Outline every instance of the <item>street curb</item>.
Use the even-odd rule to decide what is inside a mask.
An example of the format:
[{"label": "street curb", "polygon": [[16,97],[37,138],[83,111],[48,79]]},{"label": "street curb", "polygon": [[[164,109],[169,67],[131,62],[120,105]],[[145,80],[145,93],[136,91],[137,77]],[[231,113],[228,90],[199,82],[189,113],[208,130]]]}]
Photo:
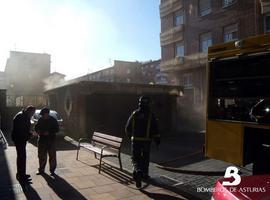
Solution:
[{"label": "street curb", "polygon": [[205,171],[185,170],[177,168],[169,167],[158,165],[156,165],[156,167],[161,169],[177,173],[189,174],[194,175],[212,176],[223,176],[225,173],[225,171]]}]

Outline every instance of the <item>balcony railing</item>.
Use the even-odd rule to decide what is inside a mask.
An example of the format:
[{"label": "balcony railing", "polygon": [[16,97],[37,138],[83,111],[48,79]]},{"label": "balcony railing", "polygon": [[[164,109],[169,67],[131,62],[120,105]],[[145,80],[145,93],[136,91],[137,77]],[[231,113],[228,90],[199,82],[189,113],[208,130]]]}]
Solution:
[{"label": "balcony railing", "polygon": [[177,57],[175,58],[170,60],[162,61],[160,65],[161,72],[162,71],[167,71],[174,70],[180,66],[180,65],[184,64],[184,57]]},{"label": "balcony railing", "polygon": [[168,0],[164,3],[160,4],[160,17],[163,17],[169,14],[170,13],[175,11],[181,9],[183,5],[182,4],[182,0]]},{"label": "balcony railing", "polygon": [[206,66],[207,60],[207,54],[205,53],[195,53],[197,54],[181,57],[177,57],[173,59],[169,60],[162,61],[160,65],[160,67],[161,71],[165,72],[172,71],[177,71],[195,68]]},{"label": "balcony railing", "polygon": [[183,34],[184,26],[182,23],[182,25],[174,27],[173,28],[166,31],[160,34],[160,40],[161,46],[164,46],[171,43],[175,43],[174,42],[183,40]]}]

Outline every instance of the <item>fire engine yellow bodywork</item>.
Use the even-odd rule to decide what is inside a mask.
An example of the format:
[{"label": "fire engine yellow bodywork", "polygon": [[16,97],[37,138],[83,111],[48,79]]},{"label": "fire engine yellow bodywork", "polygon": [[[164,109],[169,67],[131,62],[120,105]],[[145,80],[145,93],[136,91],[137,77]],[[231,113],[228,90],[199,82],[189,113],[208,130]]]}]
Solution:
[{"label": "fire engine yellow bodywork", "polygon": [[[248,123],[233,121],[229,121],[214,119],[208,119],[208,112],[207,114],[206,127],[205,146],[205,150],[206,156],[212,158],[232,163],[240,166],[244,164],[244,127],[254,127],[258,128],[259,125]],[[243,40],[230,42],[223,44],[216,45],[209,47],[208,52],[208,61],[215,59],[219,59],[226,58],[235,57],[247,54],[265,52],[270,50],[270,34],[266,34],[248,38]],[[260,128],[265,128],[270,129],[270,127],[260,125]],[[207,66],[207,73],[209,78],[209,69]],[[208,99],[209,101],[209,94]]]},{"label": "fire engine yellow bodywork", "polygon": [[208,60],[215,59],[226,58],[235,56],[242,55],[249,53],[254,53],[266,51],[269,51],[270,47],[270,33],[268,34],[256,36],[241,40],[237,41],[234,41],[222,44],[214,45],[208,48]]},{"label": "fire engine yellow bodywork", "polygon": [[238,165],[242,165],[243,159],[243,125],[240,123],[228,122],[211,120],[207,120],[206,133],[206,155],[209,157],[228,162]]}]

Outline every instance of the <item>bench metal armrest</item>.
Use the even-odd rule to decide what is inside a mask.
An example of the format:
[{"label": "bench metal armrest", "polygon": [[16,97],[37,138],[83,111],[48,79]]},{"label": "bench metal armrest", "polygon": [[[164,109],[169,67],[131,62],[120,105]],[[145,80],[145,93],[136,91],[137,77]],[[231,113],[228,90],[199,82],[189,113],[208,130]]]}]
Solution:
[{"label": "bench metal armrest", "polygon": [[103,146],[101,149],[101,155],[103,155],[103,150],[107,148],[110,148],[110,146]]},{"label": "bench metal armrest", "polygon": [[79,147],[81,142],[84,141],[91,141],[89,139],[85,138],[80,138],[78,143],[78,147]]}]

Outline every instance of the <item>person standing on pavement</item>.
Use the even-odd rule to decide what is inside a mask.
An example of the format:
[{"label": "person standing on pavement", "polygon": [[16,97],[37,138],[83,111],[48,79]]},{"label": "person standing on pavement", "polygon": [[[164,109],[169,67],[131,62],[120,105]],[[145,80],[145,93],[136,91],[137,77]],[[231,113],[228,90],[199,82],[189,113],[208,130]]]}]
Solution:
[{"label": "person standing on pavement", "polygon": [[30,175],[26,174],[26,146],[27,142],[34,133],[31,129],[31,118],[35,112],[35,107],[33,106],[29,106],[24,109],[15,115],[14,119],[13,120],[13,127],[12,134],[11,136],[16,148],[17,156],[17,170],[16,179],[20,182],[21,182],[25,183],[29,181],[30,177]]},{"label": "person standing on pavement", "polygon": [[51,109],[47,108],[43,108],[40,112],[41,117],[38,121],[35,127],[36,132],[39,136],[38,141],[38,152],[39,164],[39,168],[36,174],[39,175],[44,174],[45,167],[47,162],[47,153],[49,156],[49,163],[50,175],[54,175],[57,163],[56,154],[56,144],[55,137],[56,139],[56,134],[59,130],[59,126],[57,120],[53,117],[49,115]]},{"label": "person standing on pavement", "polygon": [[138,109],[135,110],[130,116],[125,127],[125,131],[127,135],[131,140],[132,155],[133,171],[133,177],[136,183],[136,187],[139,188],[141,187],[141,179],[147,180],[149,177],[148,172],[150,157],[150,152],[151,142],[153,139],[158,147],[160,143],[160,136],[158,132],[157,121],[154,115],[150,109],[150,98],[146,96],[141,96],[139,99]]}]

